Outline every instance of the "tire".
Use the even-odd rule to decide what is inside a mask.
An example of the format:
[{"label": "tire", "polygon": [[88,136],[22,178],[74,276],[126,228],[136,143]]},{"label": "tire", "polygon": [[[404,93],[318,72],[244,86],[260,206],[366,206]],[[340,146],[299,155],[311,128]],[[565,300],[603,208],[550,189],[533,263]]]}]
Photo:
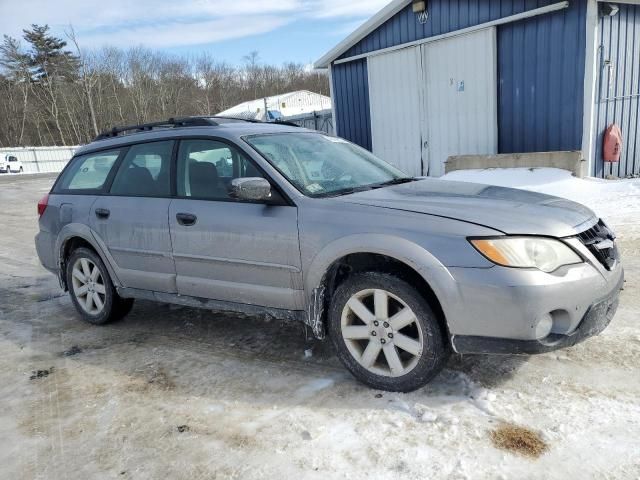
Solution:
[{"label": "tire", "polygon": [[[450,350],[445,346],[444,335],[437,318],[429,304],[411,285],[393,275],[372,272],[354,274],[347,279],[335,290],[328,313],[328,331],[340,360],[356,379],[373,388],[388,391],[409,392],[424,386],[438,374],[446,363]],[[376,316],[375,312],[379,297],[381,306]]]},{"label": "tire", "polygon": [[76,309],[85,321],[95,325],[103,325],[120,319],[127,315],[133,306],[134,300],[121,298],[116,292],[105,265],[95,251],[82,247],[73,251],[66,263],[66,277],[69,293]]}]

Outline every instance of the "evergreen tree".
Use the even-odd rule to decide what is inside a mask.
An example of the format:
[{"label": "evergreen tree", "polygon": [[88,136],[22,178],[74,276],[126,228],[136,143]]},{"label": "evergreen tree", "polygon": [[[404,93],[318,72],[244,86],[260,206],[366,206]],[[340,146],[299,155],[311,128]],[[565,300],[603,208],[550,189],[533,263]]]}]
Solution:
[{"label": "evergreen tree", "polygon": [[[6,126],[7,136],[15,145],[22,145],[25,131],[27,117],[31,78],[30,64],[31,66],[31,57],[21,49],[20,41],[4,34],[3,42],[0,46],[0,65],[6,76],[5,86],[7,105],[4,110],[9,119]],[[14,89],[10,88],[11,84],[15,85]],[[16,122],[19,117],[20,121]]]},{"label": "evergreen tree", "polygon": [[72,80],[76,78],[78,66],[78,58],[71,52],[65,49],[67,42],[50,34],[48,25],[41,26],[33,23],[30,30],[23,30],[23,37],[30,46],[30,50],[29,54],[32,71],[32,78],[34,82],[43,82],[61,80],[65,79]]}]

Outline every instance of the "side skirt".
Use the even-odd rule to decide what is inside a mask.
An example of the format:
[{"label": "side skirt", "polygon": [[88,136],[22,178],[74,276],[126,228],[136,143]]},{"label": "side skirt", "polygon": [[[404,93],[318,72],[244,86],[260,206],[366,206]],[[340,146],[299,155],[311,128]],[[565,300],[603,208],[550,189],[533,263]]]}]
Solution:
[{"label": "side skirt", "polygon": [[124,298],[131,298],[147,300],[163,303],[176,304],[191,307],[223,312],[231,312],[244,314],[252,316],[263,317],[265,316],[287,321],[306,322],[307,316],[305,311],[290,310],[267,307],[196,297],[131,288],[121,287],[117,287],[118,295]]}]

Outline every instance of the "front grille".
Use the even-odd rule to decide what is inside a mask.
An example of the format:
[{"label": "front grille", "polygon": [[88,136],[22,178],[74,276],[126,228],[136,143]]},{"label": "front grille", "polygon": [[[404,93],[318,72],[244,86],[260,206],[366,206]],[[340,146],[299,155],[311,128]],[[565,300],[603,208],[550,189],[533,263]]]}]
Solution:
[{"label": "front grille", "polygon": [[618,259],[618,252],[615,243],[615,236],[612,232],[600,218],[599,221],[592,227],[578,234],[578,237],[581,241],[598,261],[608,270],[612,269]]}]

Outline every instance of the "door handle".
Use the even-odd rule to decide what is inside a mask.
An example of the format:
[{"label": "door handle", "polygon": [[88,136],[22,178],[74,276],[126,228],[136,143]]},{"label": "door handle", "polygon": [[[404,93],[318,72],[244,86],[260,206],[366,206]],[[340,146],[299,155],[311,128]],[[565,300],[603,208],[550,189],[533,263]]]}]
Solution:
[{"label": "door handle", "polygon": [[195,224],[197,220],[197,216],[192,214],[186,213],[177,213],[176,216],[177,221],[180,225],[187,226],[191,226]]},{"label": "door handle", "polygon": [[103,208],[96,208],[95,211],[95,215],[99,218],[103,219],[107,219],[110,215],[110,210]]}]

